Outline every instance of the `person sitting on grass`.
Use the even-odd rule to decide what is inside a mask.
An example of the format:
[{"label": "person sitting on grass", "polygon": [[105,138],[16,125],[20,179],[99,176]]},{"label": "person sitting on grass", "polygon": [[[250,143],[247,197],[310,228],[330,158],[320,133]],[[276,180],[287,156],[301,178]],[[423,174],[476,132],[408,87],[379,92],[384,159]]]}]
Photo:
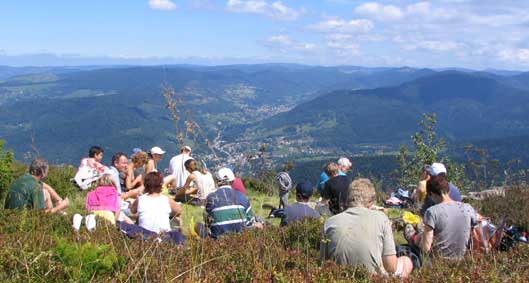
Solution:
[{"label": "person sitting on grass", "polygon": [[89,150],[88,157],[81,159],[79,167],[74,178],[76,184],[81,190],[85,190],[89,188],[96,181],[99,176],[105,172],[108,168],[100,163],[103,157],[103,149],[98,146],[92,146]]},{"label": "person sitting on grass", "polygon": [[290,205],[285,208],[284,213],[281,220],[281,226],[285,226],[295,221],[301,220],[307,218],[312,218],[319,219],[321,215],[308,205],[311,195],[312,197],[313,189],[312,185],[308,182],[301,182],[296,185],[296,201],[294,204]]},{"label": "person sitting on grass", "polygon": [[[185,168],[190,174],[187,179],[183,187],[179,188],[175,196],[176,201],[184,202],[188,202],[194,205],[205,205],[206,198],[208,195],[216,190],[215,183],[212,176],[208,171],[202,170],[197,167],[197,161],[194,159],[188,159],[184,164]],[[191,183],[195,184],[191,187]]]},{"label": "person sitting on grass", "polygon": [[427,209],[423,217],[424,229],[423,233],[415,233],[415,229],[409,224],[406,226],[404,234],[410,245],[417,247],[424,253],[430,252],[434,255],[449,259],[462,259],[467,250],[472,230],[477,224],[477,216],[475,211],[471,205],[453,200],[449,195],[449,183],[443,175],[437,175],[431,177],[427,183],[427,191],[428,197],[432,199],[435,204]]},{"label": "person sitting on grass", "polygon": [[[160,172],[149,172],[144,179],[144,195],[139,196],[130,207],[131,213],[138,213],[138,225],[146,230],[157,233],[166,232],[171,231],[170,218],[175,217],[181,217],[182,208],[172,199],[162,194],[163,176]],[[182,226],[180,221],[180,227]]]},{"label": "person sitting on grass", "polygon": [[106,220],[115,225],[116,222],[119,218],[121,201],[114,181],[112,175],[107,173],[102,175],[97,181],[95,190],[88,193],[86,197],[86,208],[88,212],[90,212],[99,217]]},{"label": "person sitting on grass", "polygon": [[[206,205],[205,209],[206,215],[206,224],[210,231],[210,236],[215,239],[224,234],[231,233],[241,232],[248,227],[254,227],[260,229],[264,228],[263,224],[256,221],[248,198],[243,194],[238,191],[233,190],[230,186],[235,177],[230,168],[221,168],[216,172],[216,176],[219,187],[215,192],[209,194],[206,199]],[[202,235],[201,231],[199,234]]]},{"label": "person sitting on grass", "polygon": [[340,264],[348,264],[365,267],[369,272],[384,275],[391,274],[395,276],[407,277],[414,268],[410,258],[405,256],[397,257],[390,221],[386,215],[382,212],[371,209],[376,197],[375,188],[369,179],[356,179],[349,185],[348,207],[345,211],[327,219],[323,229],[324,235],[327,239],[320,244],[320,256],[321,260],[331,259]]},{"label": "person sitting on grass", "polygon": [[158,172],[157,166],[158,162],[162,159],[165,152],[164,150],[157,146],[155,146],[149,151],[148,156],[149,157],[145,170],[146,173],[154,172]]},{"label": "person sitting on grass", "polygon": [[[7,195],[5,202],[5,209],[35,209],[44,210],[45,212],[56,213],[61,212],[69,206],[69,202],[68,198],[62,199],[55,191],[52,187],[42,181],[47,177],[49,166],[47,161],[39,158],[32,161],[32,162],[29,168],[29,172],[23,175],[13,182]],[[53,201],[55,201],[55,206],[53,206]]]},{"label": "person sitting on grass", "polygon": [[[444,164],[435,162],[428,167],[428,173],[430,177],[439,176],[447,180],[447,170]],[[463,201],[459,190],[455,185],[448,181],[449,187],[448,196],[454,201],[459,202]],[[426,211],[426,210],[436,204],[428,194],[425,198],[422,206],[419,213],[423,217]]]},{"label": "person sitting on grass", "polygon": [[143,183],[143,179],[146,173],[146,169],[145,168],[148,161],[148,153],[141,151],[134,154],[131,159],[133,161],[127,166],[126,188],[125,192],[127,192],[128,197],[135,198],[142,192],[144,188]]}]

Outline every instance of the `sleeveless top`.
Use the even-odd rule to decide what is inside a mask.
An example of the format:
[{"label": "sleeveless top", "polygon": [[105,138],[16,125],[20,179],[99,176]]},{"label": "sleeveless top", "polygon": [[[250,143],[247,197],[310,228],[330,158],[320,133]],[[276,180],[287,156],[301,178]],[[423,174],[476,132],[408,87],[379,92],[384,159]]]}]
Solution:
[{"label": "sleeveless top", "polygon": [[138,225],[150,231],[158,233],[169,231],[171,230],[170,225],[170,218],[171,208],[169,204],[169,200],[167,196],[163,195],[152,197],[147,194],[139,197],[138,202]]},{"label": "sleeveless top", "polygon": [[198,171],[193,171],[192,174],[195,175],[196,179],[194,183],[198,190],[197,191],[197,197],[200,199],[206,199],[207,196],[211,193],[217,190],[216,189],[215,183],[211,174],[211,173],[207,172],[204,174]]}]

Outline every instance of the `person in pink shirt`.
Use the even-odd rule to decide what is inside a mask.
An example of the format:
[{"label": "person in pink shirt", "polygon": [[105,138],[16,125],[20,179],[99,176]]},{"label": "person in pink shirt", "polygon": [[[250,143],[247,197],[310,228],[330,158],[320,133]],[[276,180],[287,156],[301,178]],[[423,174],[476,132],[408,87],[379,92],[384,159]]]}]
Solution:
[{"label": "person in pink shirt", "polygon": [[97,181],[95,190],[91,191],[87,194],[86,201],[86,207],[87,211],[92,213],[114,224],[119,217],[120,211],[120,198],[115,185],[113,178],[111,174],[103,174]]}]

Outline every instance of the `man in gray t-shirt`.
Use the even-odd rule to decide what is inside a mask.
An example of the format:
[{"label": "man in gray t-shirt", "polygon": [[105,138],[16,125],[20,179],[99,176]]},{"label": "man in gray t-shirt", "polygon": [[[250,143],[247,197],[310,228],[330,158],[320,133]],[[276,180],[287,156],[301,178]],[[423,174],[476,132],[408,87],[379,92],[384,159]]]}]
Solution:
[{"label": "man in gray t-shirt", "polygon": [[384,213],[370,209],[374,202],[376,194],[373,184],[367,179],[357,179],[351,183],[349,187],[348,200],[349,208],[342,212],[326,220],[324,227],[324,235],[326,239],[320,244],[320,259],[333,259],[339,264],[349,264],[366,267],[371,273],[386,274],[391,273],[398,276],[406,277],[412,270],[413,266],[411,260],[407,257],[397,257],[390,221]]},{"label": "man in gray t-shirt", "polygon": [[477,224],[477,219],[475,211],[469,204],[458,202],[451,202],[449,203],[443,203],[430,207],[426,212],[424,216],[424,225],[433,230],[433,240],[432,251],[439,256],[446,258],[462,258],[467,250],[472,228]]},{"label": "man in gray t-shirt", "polygon": [[434,255],[451,259],[461,259],[465,254],[469,244],[472,228],[477,225],[477,217],[475,211],[469,204],[453,201],[449,195],[449,183],[443,175],[432,176],[427,183],[427,194],[434,201],[436,205],[432,206],[426,210],[423,220],[424,224],[424,230],[422,234],[418,234],[413,236],[405,235],[409,242],[420,247],[423,252],[427,252],[432,251]]}]

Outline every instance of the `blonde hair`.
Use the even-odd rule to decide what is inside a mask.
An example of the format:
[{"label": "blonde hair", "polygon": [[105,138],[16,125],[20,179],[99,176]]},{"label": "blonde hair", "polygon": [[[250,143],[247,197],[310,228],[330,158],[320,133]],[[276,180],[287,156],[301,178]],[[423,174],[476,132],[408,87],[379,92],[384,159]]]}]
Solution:
[{"label": "blonde hair", "polygon": [[141,166],[147,164],[149,157],[147,153],[142,151],[135,153],[132,157],[132,161],[134,165]]},{"label": "blonde hair", "polygon": [[370,202],[374,202],[376,197],[375,187],[369,179],[365,178],[360,178],[355,180],[351,183],[349,187],[348,206],[351,207],[367,207]]},{"label": "blonde hair", "polygon": [[111,186],[116,187],[116,185],[112,175],[107,173],[99,177],[97,181],[96,182],[96,187],[101,186]]}]

